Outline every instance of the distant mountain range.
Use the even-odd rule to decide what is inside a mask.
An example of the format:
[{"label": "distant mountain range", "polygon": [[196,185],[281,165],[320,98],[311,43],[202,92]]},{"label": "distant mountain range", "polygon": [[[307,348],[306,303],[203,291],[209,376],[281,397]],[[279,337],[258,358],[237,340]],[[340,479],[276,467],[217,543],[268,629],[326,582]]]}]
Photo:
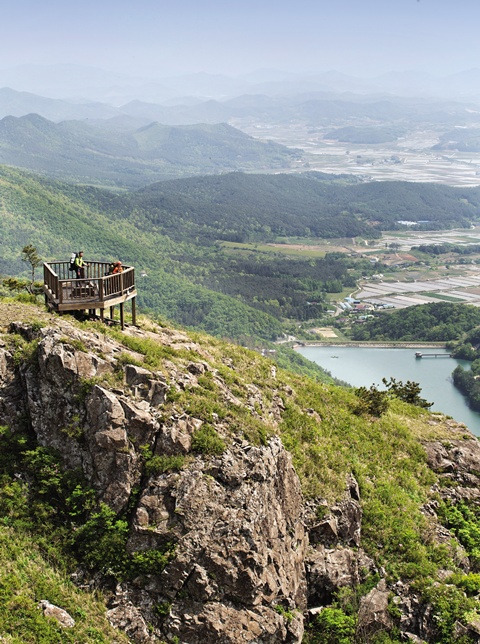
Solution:
[{"label": "distant mountain range", "polygon": [[7,116],[0,121],[0,162],[44,173],[51,176],[77,182],[127,188],[138,187],[159,180],[199,174],[226,172],[234,170],[266,171],[289,168],[299,156],[298,152],[272,142],[263,143],[226,124],[202,125],[174,127],[153,122],[138,128],[125,129],[136,120],[125,117],[118,129],[111,124],[106,128],[81,121],[52,122],[35,113],[20,117]]},{"label": "distant mountain range", "polygon": [[67,64],[52,65],[22,65],[14,68],[0,70],[0,85],[59,99],[75,99],[85,102],[103,102],[116,105],[124,104],[136,99],[148,102],[160,103],[180,97],[197,97],[222,100],[245,94],[266,94],[272,96],[283,96],[309,92],[352,92],[362,94],[392,94],[402,96],[439,97],[457,100],[480,100],[480,69],[472,69],[441,77],[411,71],[391,72],[370,78],[358,77],[332,70],[313,74],[285,72],[281,70],[262,70],[234,77],[219,74],[197,73],[155,78],[151,78],[107,71],[99,68]]},{"label": "distant mountain range", "polygon": [[170,125],[182,125],[204,123],[236,122],[243,119],[261,123],[280,124],[289,127],[294,120],[310,126],[331,127],[353,119],[361,119],[363,124],[384,123],[401,120],[432,125],[443,124],[448,127],[473,124],[480,122],[480,107],[472,103],[463,103],[439,100],[413,99],[381,95],[337,94],[321,92],[312,92],[291,96],[269,96],[265,94],[243,94],[227,100],[202,100],[182,98],[183,103],[166,105],[138,100],[134,100],[117,107],[103,103],[79,102],[48,98],[27,92],[20,92],[4,87],[0,91],[0,118],[6,116],[23,116],[34,112],[54,122],[74,120],[102,121],[102,127],[111,127],[105,122],[112,118],[111,128],[128,130],[155,121]]}]

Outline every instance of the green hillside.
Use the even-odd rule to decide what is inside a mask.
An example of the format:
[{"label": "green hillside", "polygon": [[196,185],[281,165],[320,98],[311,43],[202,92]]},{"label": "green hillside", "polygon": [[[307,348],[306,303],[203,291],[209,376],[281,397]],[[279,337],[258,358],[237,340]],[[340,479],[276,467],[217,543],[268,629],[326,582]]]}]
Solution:
[{"label": "green hillside", "polygon": [[206,173],[226,172],[235,170],[256,171],[288,168],[299,153],[272,142],[262,143],[226,124],[183,126],[175,127],[153,123],[142,128],[118,131],[99,122],[94,126],[82,121],[52,122],[35,113],[18,118],[9,115],[0,121],[0,162],[44,173],[50,176],[71,181],[122,188],[136,188],[155,181]]},{"label": "green hillside", "polygon": [[457,304],[446,302],[439,302],[409,307],[401,310],[385,312],[359,326],[353,329],[352,336],[353,340],[371,340],[380,341],[384,340],[407,341],[448,341],[457,339],[464,333],[480,324],[480,310],[476,307],[463,304]]},{"label": "green hillside", "polygon": [[[273,340],[284,331],[278,303],[273,303],[270,288],[275,281],[265,282],[257,289],[255,275],[268,270],[258,261],[244,267],[245,281],[233,279],[239,264],[235,259],[215,247],[201,247],[192,240],[181,243],[170,239],[157,230],[143,227],[145,217],[129,213],[130,202],[126,202],[106,191],[84,190],[0,166],[0,273],[18,275],[26,270],[21,260],[21,248],[32,243],[44,259],[66,258],[81,245],[88,258],[108,261],[117,258],[136,267],[140,307],[168,319],[254,346]],[[305,302],[312,292],[311,275],[305,274],[301,280],[294,274],[288,277],[279,274],[277,284],[288,297],[283,307],[298,310],[305,309]],[[324,377],[323,372],[290,351],[279,347],[278,352],[287,363],[293,360],[297,369]],[[318,277],[331,275],[348,277],[346,268],[338,262],[328,265],[318,260]],[[310,262],[303,261],[297,265],[313,271]],[[115,214],[116,206],[125,208],[122,217]],[[147,277],[139,277],[142,270],[147,273]],[[88,193],[89,201],[84,198]]]},{"label": "green hillside", "polygon": [[379,231],[399,228],[398,220],[419,221],[418,228],[437,229],[453,227],[467,227],[480,216],[480,188],[454,188],[440,185],[390,181],[363,183],[342,176],[338,177],[313,172],[297,175],[249,175],[238,173],[217,176],[185,179],[154,184],[137,192],[134,201],[154,223],[173,236],[181,238],[194,226],[198,235],[205,237],[230,239],[234,241],[267,239],[282,236],[326,237],[379,236]]},{"label": "green hillside", "polygon": [[19,259],[22,246],[33,243],[43,258],[67,257],[80,243],[89,258],[111,260],[118,257],[148,274],[140,280],[140,305],[181,324],[203,329],[213,334],[254,345],[257,340],[271,341],[300,322],[320,319],[328,307],[327,295],[355,287],[358,276],[374,270],[368,261],[332,254],[315,257],[283,254],[277,251],[223,244],[222,240],[264,242],[286,235],[310,236],[377,236],[379,227],[393,227],[397,217],[431,218],[430,228],[467,224],[477,216],[480,190],[463,190],[429,185],[386,182],[366,184],[354,182],[342,176],[333,178],[317,173],[301,175],[249,175],[238,173],[158,183],[131,194],[114,194],[108,190],[50,181],[27,173],[3,167],[0,171],[0,207],[1,211],[0,272],[17,274],[26,269]]}]

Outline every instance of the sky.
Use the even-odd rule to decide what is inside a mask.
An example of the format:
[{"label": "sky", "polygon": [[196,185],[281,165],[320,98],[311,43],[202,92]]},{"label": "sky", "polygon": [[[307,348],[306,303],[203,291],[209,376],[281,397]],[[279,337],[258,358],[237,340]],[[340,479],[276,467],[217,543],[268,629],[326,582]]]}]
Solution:
[{"label": "sky", "polygon": [[49,64],[66,63],[99,67],[110,70],[153,78],[201,71],[220,74],[239,75],[265,68],[312,74],[332,70],[367,77],[390,71],[414,70],[444,75],[480,66],[480,39],[477,34],[480,21],[480,0],[270,0],[66,0],[5,0],[2,4],[0,32],[0,67],[6,68],[24,64]]}]

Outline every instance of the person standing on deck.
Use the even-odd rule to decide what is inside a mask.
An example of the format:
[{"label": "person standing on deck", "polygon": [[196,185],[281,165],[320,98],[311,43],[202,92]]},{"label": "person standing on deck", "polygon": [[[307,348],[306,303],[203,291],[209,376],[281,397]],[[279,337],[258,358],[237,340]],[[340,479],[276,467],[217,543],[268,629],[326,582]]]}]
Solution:
[{"label": "person standing on deck", "polygon": [[83,257],[84,251],[80,251],[77,255],[74,262],[75,271],[77,279],[85,279],[85,267],[88,267],[89,265],[85,263]]}]

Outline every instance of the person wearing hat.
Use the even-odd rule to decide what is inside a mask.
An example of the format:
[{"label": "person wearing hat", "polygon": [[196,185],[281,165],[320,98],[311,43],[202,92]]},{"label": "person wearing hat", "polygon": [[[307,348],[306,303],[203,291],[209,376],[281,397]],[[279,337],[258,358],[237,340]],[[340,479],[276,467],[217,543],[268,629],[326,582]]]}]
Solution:
[{"label": "person wearing hat", "polygon": [[114,263],[114,268],[113,266],[112,274],[114,274],[121,273],[123,270],[122,262],[120,261],[118,261]]}]

